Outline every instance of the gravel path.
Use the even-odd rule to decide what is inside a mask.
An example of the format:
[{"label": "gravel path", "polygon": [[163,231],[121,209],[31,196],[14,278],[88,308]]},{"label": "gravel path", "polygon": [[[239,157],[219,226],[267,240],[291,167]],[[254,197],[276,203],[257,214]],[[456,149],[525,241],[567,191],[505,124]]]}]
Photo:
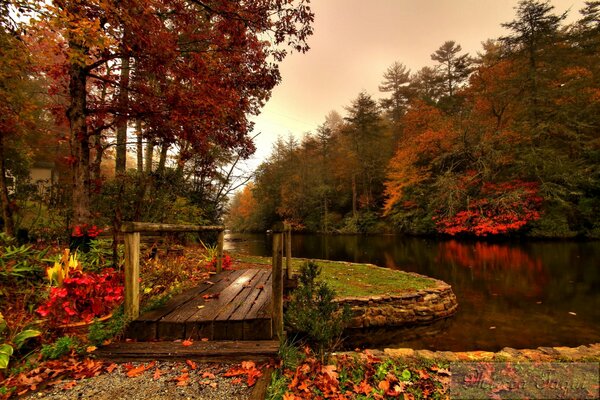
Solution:
[{"label": "gravel path", "polygon": [[[228,378],[221,376],[234,364],[197,364],[193,370],[188,364],[179,362],[158,362],[138,376],[132,377],[127,376],[127,372],[142,366],[148,367],[150,363],[132,363],[129,371],[124,365],[120,365],[110,373],[105,373],[96,377],[79,381],[66,382],[48,391],[30,394],[26,399],[79,399],[112,400],[122,399],[133,400],[184,399],[228,400],[233,399],[248,399],[252,390],[244,383],[245,379]],[[183,377],[188,373],[188,378]]]}]

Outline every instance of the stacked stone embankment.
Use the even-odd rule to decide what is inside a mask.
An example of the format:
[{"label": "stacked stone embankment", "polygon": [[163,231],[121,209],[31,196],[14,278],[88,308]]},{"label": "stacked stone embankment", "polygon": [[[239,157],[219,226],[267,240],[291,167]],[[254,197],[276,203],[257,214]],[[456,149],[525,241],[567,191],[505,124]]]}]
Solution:
[{"label": "stacked stone embankment", "polygon": [[352,313],[352,318],[347,328],[362,328],[392,326],[405,326],[429,324],[433,322],[453,315],[458,310],[458,303],[450,285],[442,281],[429,278],[435,283],[434,287],[403,293],[361,297],[342,297],[335,300],[341,304],[349,306]]}]

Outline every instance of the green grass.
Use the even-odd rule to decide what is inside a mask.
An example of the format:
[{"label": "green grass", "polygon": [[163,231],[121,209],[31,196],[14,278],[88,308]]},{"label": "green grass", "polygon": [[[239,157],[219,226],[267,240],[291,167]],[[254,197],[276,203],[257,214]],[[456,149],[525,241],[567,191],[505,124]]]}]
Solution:
[{"label": "green grass", "polygon": [[[318,260],[314,261],[322,268],[321,277],[335,290],[338,297],[357,296],[369,296],[401,293],[434,287],[436,284],[434,280],[428,278],[420,277],[401,271],[378,267],[371,264],[363,264],[344,262]],[[269,257],[234,255],[234,259],[247,263],[270,265],[271,261]],[[299,271],[300,266],[308,260],[293,258],[292,263],[292,269],[294,273]]]}]

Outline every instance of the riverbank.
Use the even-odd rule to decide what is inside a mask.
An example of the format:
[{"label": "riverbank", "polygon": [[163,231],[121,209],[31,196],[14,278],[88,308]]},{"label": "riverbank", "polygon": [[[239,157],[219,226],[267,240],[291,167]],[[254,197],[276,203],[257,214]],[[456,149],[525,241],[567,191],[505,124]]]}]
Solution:
[{"label": "riverbank", "polygon": [[517,350],[508,348],[496,353],[484,352],[432,352],[424,350],[402,349],[371,350],[334,353],[326,360],[319,360],[309,353],[294,353],[288,350],[281,369],[276,371],[269,392],[269,399],[282,398],[292,399],[321,397],[328,398],[365,399],[402,398],[406,399],[439,398],[598,398],[598,373],[600,357],[600,343],[574,348],[559,347]]}]

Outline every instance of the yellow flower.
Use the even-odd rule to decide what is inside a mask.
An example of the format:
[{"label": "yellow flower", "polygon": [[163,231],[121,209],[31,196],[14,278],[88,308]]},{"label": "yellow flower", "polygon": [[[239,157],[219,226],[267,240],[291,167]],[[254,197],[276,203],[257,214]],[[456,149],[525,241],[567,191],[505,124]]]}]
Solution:
[{"label": "yellow flower", "polygon": [[55,262],[54,266],[49,268],[47,268],[46,273],[47,273],[47,277],[51,285],[54,281],[55,282],[60,285],[61,282],[62,284],[62,267],[60,263],[59,262]]}]

